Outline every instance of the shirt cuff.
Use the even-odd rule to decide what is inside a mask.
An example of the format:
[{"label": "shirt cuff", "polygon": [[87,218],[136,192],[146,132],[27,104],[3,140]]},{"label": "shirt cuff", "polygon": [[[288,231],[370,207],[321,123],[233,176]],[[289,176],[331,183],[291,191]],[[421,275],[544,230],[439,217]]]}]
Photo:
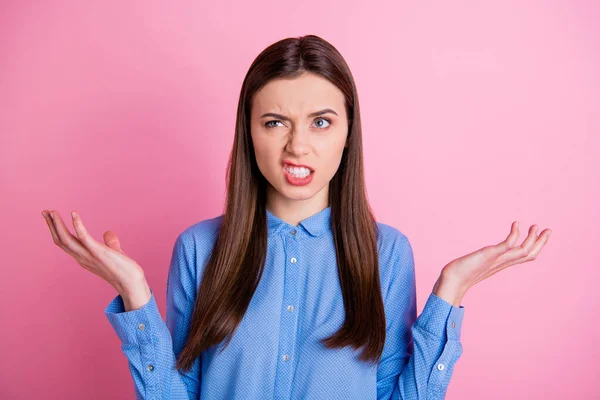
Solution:
[{"label": "shirt cuff", "polygon": [[140,344],[152,342],[152,334],[158,330],[161,323],[165,324],[158,309],[152,288],[150,288],[151,293],[151,297],[149,301],[137,310],[125,311],[123,299],[119,293],[109,304],[104,311],[110,323],[123,344]]},{"label": "shirt cuff", "polygon": [[464,306],[457,307],[449,303],[431,292],[422,312],[414,323],[430,333],[439,337],[444,337],[444,333],[448,340],[460,340],[464,310]]}]

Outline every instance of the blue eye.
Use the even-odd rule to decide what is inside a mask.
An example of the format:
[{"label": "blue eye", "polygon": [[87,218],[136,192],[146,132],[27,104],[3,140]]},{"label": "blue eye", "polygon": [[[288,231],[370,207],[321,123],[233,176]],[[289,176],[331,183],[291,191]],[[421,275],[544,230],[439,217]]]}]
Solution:
[{"label": "blue eye", "polygon": [[270,125],[269,126],[270,123],[275,122],[282,122],[277,120],[272,120],[270,121],[269,121],[265,123],[265,127],[269,128],[274,127],[276,126]]},{"label": "blue eye", "polygon": [[[322,120],[322,121],[326,121],[329,125],[322,127],[324,126],[317,126],[321,129],[323,129],[327,128],[331,124],[331,120],[321,117],[319,117],[315,119],[315,121]],[[272,123],[281,123],[281,121],[277,120],[272,120],[265,123],[265,125],[266,128],[272,128],[276,127],[276,125],[272,125]]]},{"label": "blue eye", "polygon": [[[314,121],[318,120],[322,120],[325,121],[329,124],[331,124],[331,121],[329,119],[320,117],[318,118]],[[328,125],[324,127],[319,127],[322,128],[326,128],[330,126]]]}]

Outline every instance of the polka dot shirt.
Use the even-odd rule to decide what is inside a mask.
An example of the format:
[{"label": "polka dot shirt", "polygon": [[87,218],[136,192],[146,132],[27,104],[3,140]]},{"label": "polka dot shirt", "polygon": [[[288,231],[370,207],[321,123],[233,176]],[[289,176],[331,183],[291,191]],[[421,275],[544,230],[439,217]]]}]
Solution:
[{"label": "polka dot shirt", "polygon": [[267,211],[268,241],[267,257],[263,275],[246,313],[228,347],[223,347],[225,341],[206,350],[196,359],[191,370],[185,373],[174,368],[175,358],[182,350],[188,334],[194,304],[202,274],[223,218],[219,216],[198,222],[184,230],[175,240],[168,274],[166,320],[162,320],[153,292],[149,301],[139,309],[125,312],[122,296],[116,296],[105,309],[105,314],[122,343],[121,349],[128,361],[137,399],[157,399],[245,400],[254,399],[345,399],[444,399],[455,365],[462,352],[460,337],[464,307],[457,307],[430,293],[422,312],[417,319],[414,256],[407,236],[395,228],[377,221],[380,233],[378,239],[380,279],[386,319],[386,339],[381,361],[375,365],[358,361],[360,351],[350,348],[328,349],[319,341],[337,331],[344,321],[344,309],[336,262],[336,255],[330,223],[331,208],[328,207],[293,226]]}]

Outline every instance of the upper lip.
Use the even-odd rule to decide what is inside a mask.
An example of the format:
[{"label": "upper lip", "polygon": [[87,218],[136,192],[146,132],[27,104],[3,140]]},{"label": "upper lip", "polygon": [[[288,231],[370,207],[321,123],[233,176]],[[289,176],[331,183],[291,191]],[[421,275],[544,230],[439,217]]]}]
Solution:
[{"label": "upper lip", "polygon": [[303,164],[297,164],[292,162],[288,160],[284,160],[283,163],[284,167],[286,165],[288,165],[296,167],[304,167],[309,169],[309,170],[314,172],[314,169],[311,167],[307,165]]}]

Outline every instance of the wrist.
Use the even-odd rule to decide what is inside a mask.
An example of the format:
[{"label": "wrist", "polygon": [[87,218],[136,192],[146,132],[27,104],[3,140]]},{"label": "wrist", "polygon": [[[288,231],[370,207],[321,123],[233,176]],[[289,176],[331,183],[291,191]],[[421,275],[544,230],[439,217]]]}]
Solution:
[{"label": "wrist", "polygon": [[134,284],[130,284],[126,286],[119,292],[123,300],[124,305],[126,311],[136,310],[148,303],[151,298],[152,294],[149,286],[146,280],[144,280]]},{"label": "wrist", "polygon": [[457,280],[447,276],[441,274],[434,286],[432,291],[435,295],[456,307],[460,307],[463,298],[466,291],[461,284]]}]

